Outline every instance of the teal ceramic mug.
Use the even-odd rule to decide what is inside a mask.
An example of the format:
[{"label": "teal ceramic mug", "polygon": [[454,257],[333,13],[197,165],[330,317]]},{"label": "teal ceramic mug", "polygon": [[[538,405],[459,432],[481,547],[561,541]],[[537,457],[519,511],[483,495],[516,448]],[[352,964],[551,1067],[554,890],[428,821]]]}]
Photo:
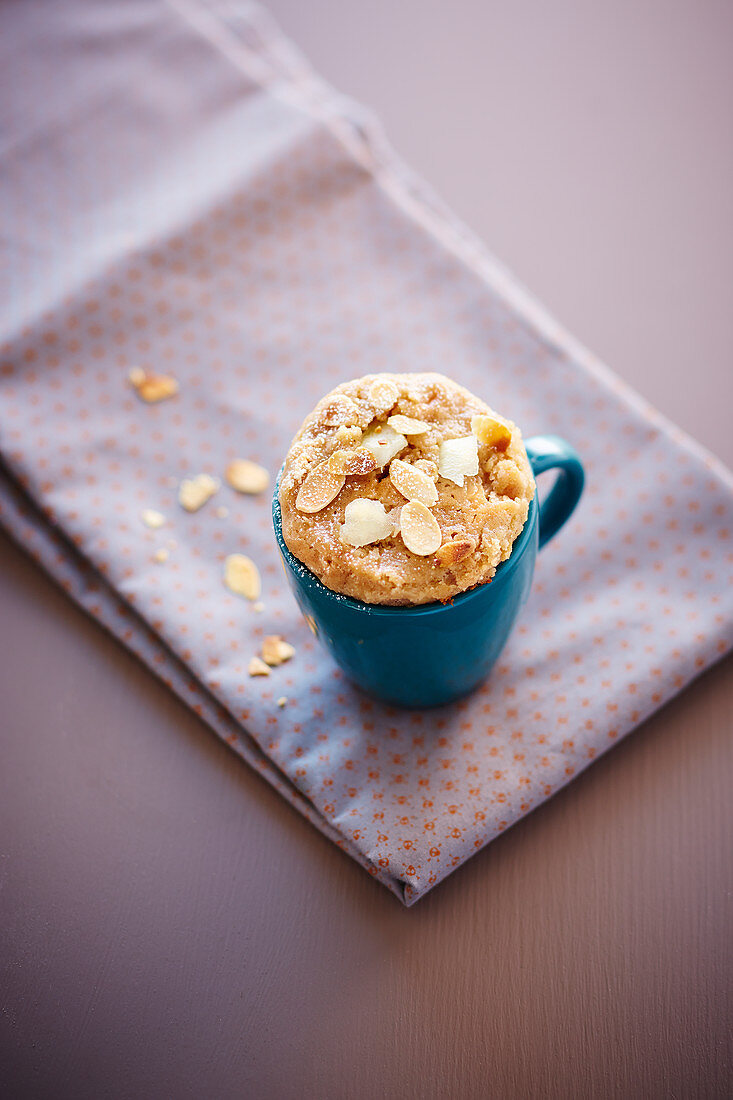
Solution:
[{"label": "teal ceramic mug", "polygon": [[487,676],[503,648],[530,590],[537,553],[561,528],[573,512],[584,487],[584,471],[578,455],[568,443],[556,436],[535,436],[524,444],[535,475],[555,469],[559,475],[547,498],[540,504],[536,495],[530,505],[527,521],[507,560],[499,565],[491,583],[481,584],[454,598],[451,602],[395,607],[368,604],[330,590],[288,550],[282,535],[278,477],[273,500],[274,529],[290,586],[308,623],[342,669],[364,691],[394,705],[423,708],[449,703],[472,691]]}]

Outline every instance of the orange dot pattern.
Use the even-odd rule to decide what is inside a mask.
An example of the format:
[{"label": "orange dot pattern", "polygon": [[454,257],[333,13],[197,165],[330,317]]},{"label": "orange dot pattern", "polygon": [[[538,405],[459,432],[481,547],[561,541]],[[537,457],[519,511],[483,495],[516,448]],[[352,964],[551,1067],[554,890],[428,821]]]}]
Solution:
[{"label": "orange dot pattern", "polygon": [[[58,142],[75,155],[40,166],[38,146],[21,149],[3,187],[4,240],[14,242],[11,308],[3,314],[0,359],[0,521],[82,606],[125,644],[306,817],[408,905],[567,782],[731,647],[733,498],[729,476],[525,300],[483,250],[361,125],[350,126],[342,105],[260,21],[224,23],[209,4],[221,47],[171,9],[165,16],[176,30],[146,53],[134,34],[115,43],[121,64],[133,50],[140,77],[133,91],[99,72],[100,103],[127,94],[147,109],[117,117],[113,144],[107,128],[90,129],[92,112],[73,114]],[[526,434],[557,431],[576,446],[588,468],[587,491],[574,518],[538,560],[534,590],[496,670],[473,697],[438,711],[404,712],[365,698],[348,683],[301,621],[277,559],[267,498],[241,497],[227,489],[198,513],[184,513],[175,501],[179,479],[203,471],[219,476],[234,457],[249,456],[276,472],[298,423],[323,392],[345,378],[373,371],[445,371],[520,422]],[[240,551],[260,564],[265,609],[260,615],[222,586],[223,562]],[[181,384],[177,398],[144,407],[124,381],[130,367],[172,372]],[[247,663],[270,632],[294,642],[298,656],[265,679],[248,678]],[[163,511],[173,525],[154,532],[139,522],[144,507]],[[32,106],[39,116],[76,90],[56,78],[53,97]],[[261,90],[262,72],[276,69],[287,90]],[[154,550],[176,538],[165,565],[153,561]]]}]

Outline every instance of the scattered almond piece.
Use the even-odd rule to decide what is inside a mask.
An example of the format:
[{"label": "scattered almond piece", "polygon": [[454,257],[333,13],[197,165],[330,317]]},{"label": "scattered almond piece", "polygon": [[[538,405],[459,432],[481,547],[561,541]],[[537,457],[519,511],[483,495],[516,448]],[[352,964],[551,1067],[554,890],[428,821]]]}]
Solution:
[{"label": "scattered almond piece", "polygon": [[347,505],[344,512],[344,522],[341,527],[339,535],[342,542],[355,547],[363,547],[393,535],[393,522],[388,516],[382,503],[368,498],[358,498]]},{"label": "scattered almond piece", "polygon": [[229,509],[226,507],[221,505],[214,508],[214,513],[217,518],[223,519],[227,518],[229,514]]},{"label": "scattered almond piece", "polygon": [[265,604],[261,601],[256,601],[253,605],[253,611],[259,613],[264,611]]},{"label": "scattered almond piece", "polygon": [[397,432],[407,436],[414,436],[423,434],[429,430],[429,425],[425,422],[416,418],[411,417],[400,414],[394,414],[388,418],[387,423],[390,426]]},{"label": "scattered almond piece", "polygon": [[166,524],[166,517],[160,512],[153,509],[144,509],[141,513],[142,522],[148,527],[156,530]]},{"label": "scattered almond piece", "polygon": [[364,476],[378,468],[375,458],[367,448],[362,447],[354,451],[350,451],[342,449],[335,451],[328,460],[329,472],[337,476]]},{"label": "scattered almond piece", "polygon": [[261,582],[259,572],[253,561],[243,554],[236,553],[228,556],[225,561],[224,582],[231,591],[253,602],[259,598],[261,590]]},{"label": "scattered almond piece", "polygon": [[147,403],[154,403],[173,396],[179,392],[179,386],[176,379],[168,375],[160,375],[145,371],[141,368],[137,367],[131,369],[128,375],[128,379],[140,398]]},{"label": "scattered almond piece", "polygon": [[398,399],[399,394],[396,385],[389,380],[379,379],[371,384],[369,388],[368,395],[369,402],[374,406],[378,413],[382,414],[387,412],[391,409]]},{"label": "scattered almond piece", "polygon": [[436,559],[441,566],[447,566],[459,563],[469,556],[475,550],[476,544],[474,540],[466,538],[467,539],[457,539],[440,546],[436,553]]},{"label": "scattered almond piece", "polygon": [[277,707],[281,708],[285,707],[289,699],[285,696],[280,696],[277,701]]},{"label": "scattered almond piece", "polygon": [[419,556],[427,556],[436,552],[441,545],[442,535],[440,527],[436,519],[425,505],[417,501],[411,501],[402,506],[400,520],[400,531],[406,547],[413,553]]},{"label": "scattered almond piece", "polygon": [[368,429],[362,438],[362,446],[368,450],[374,458],[378,467],[382,468],[404,449],[408,444],[405,436],[397,432],[388,424],[378,424]]},{"label": "scattered almond piece", "polygon": [[434,482],[427,474],[404,461],[399,459],[393,459],[389,468],[389,476],[392,483],[399,493],[407,499],[417,501],[429,507],[435,504],[438,499],[438,493]]},{"label": "scattered almond piece", "polygon": [[296,509],[307,514],[313,514],[319,512],[334,500],[344,486],[345,476],[330,472],[328,460],[324,460],[314,467],[308,474],[300,487],[295,504]]},{"label": "scattered almond piece", "polygon": [[480,443],[493,447],[499,450],[506,450],[511,440],[511,429],[501,418],[484,415],[476,415],[471,418],[471,428],[472,432]]},{"label": "scattered almond piece", "polygon": [[191,478],[182,480],[179,487],[178,498],[179,502],[184,509],[190,512],[198,511],[219,489],[219,481],[207,474],[203,473]]},{"label": "scattered almond piece", "polygon": [[268,487],[270,479],[268,471],[263,467],[249,460],[243,459],[235,459],[226,467],[225,478],[230,487],[238,492],[246,494],[258,494],[262,492]]},{"label": "scattered almond piece", "polygon": [[162,563],[166,562],[169,558],[169,550],[163,547],[156,550],[153,556],[154,560],[158,563]]},{"label": "scattered almond piece", "polygon": [[262,647],[262,657],[268,666],[275,667],[291,659],[295,653],[295,648],[290,644],[283,640],[281,636],[277,635],[265,636]]},{"label": "scattered almond piece", "polygon": [[263,676],[270,676],[270,667],[258,656],[253,656],[248,665],[248,673],[250,677]]},{"label": "scattered almond piece", "polygon": [[471,476],[478,473],[478,440],[473,434],[455,439],[445,440],[440,444],[439,455],[439,472],[442,477],[452,481],[459,486],[463,488],[465,476]]}]

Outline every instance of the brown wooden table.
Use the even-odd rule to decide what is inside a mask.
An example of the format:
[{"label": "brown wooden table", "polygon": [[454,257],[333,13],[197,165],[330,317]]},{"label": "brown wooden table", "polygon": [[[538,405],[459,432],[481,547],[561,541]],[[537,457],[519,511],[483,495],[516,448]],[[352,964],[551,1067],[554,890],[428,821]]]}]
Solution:
[{"label": "brown wooden table", "polygon": [[[732,997],[733,662],[719,664],[555,798],[493,844],[409,912],[304,821],[7,541],[0,540],[0,1095],[16,1098],[187,1097],[227,1098],[720,1097],[733,1094]],[[733,77],[733,8],[709,3],[461,3],[441,5],[272,0],[271,9],[328,78],[378,109],[395,144],[577,334],[664,411],[732,463],[730,257],[733,252],[733,136],[728,125]]]}]

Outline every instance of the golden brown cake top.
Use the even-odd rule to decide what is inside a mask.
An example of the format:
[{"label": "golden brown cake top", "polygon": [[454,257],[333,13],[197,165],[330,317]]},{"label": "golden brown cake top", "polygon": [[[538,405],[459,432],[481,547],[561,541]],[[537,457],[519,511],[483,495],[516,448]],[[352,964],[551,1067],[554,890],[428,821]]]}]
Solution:
[{"label": "golden brown cake top", "polygon": [[279,491],[283,536],[288,549],[329,588],[369,603],[400,605],[446,600],[473,586],[490,580],[524,527],[535,484],[518,428],[460,385],[436,373],[372,374],[340,385],[322,399],[300,427],[286,458]]}]

